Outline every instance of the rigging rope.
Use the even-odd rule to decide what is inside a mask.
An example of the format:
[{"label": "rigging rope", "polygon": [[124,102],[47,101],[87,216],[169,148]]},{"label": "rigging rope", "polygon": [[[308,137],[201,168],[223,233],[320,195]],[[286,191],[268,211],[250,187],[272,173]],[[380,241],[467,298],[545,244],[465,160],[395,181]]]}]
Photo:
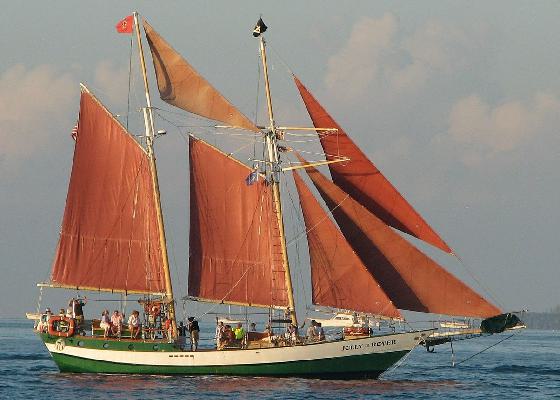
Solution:
[{"label": "rigging rope", "polygon": [[490,298],[502,309],[504,309],[503,304],[493,295],[489,289],[489,288],[482,284],[482,282],[478,279],[474,273],[467,265],[458,254],[454,253],[453,254],[453,255],[460,263],[462,267],[466,270],[469,275],[482,289],[486,294]]},{"label": "rigging rope", "polygon": [[342,205],[343,202],[349,197],[351,197],[347,194],[336,206],[331,209],[328,209],[328,211],[325,216],[312,227],[310,229],[303,231],[298,234],[291,240],[285,246],[289,246],[300,239],[305,235],[306,235],[313,230],[319,225],[326,219],[328,218],[328,214],[332,214],[332,212]]},{"label": "rigging rope", "polygon": [[454,364],[454,366],[460,365],[461,364],[471,359],[484,352],[509,339],[516,335],[519,332],[516,332],[504,338],[482,350],[474,354],[459,362]]},{"label": "rigging rope", "polygon": [[132,72],[132,65],[133,43],[133,35],[130,35],[130,45],[129,64],[128,85],[127,105],[126,122],[126,129],[128,132],[129,128],[129,124],[130,106],[131,86]]}]

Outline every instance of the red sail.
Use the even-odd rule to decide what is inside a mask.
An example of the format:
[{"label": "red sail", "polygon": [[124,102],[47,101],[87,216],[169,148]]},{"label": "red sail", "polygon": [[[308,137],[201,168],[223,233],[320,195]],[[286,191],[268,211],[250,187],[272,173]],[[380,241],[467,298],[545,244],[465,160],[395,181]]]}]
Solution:
[{"label": "red sail", "polygon": [[451,249],[424,220],[384,176],[318,102],[299,80],[294,75],[294,79],[300,93],[315,127],[320,128],[336,128],[339,132],[318,132],[323,150],[327,155],[327,159],[332,160],[336,156],[344,156],[350,158],[349,163],[337,163],[329,164],[331,175],[334,182],[356,200],[388,225],[414,236],[448,253],[452,253]]},{"label": "red sail", "polygon": [[271,188],[262,178],[254,181],[248,178],[252,173],[251,169],[202,141],[191,137],[190,142],[190,227],[189,296],[212,301],[259,306],[287,306],[287,295],[278,224],[272,201]]},{"label": "red sail", "polygon": [[296,186],[298,191],[306,227],[311,265],[312,295],[312,303],[318,305],[363,312],[395,318],[402,318],[401,314],[394,306],[383,290],[352,249],[336,226],[314,197],[298,173],[294,169],[293,174]]},{"label": "red sail", "polygon": [[55,285],[95,290],[150,293],[165,293],[162,252],[160,245],[155,200],[149,161],[145,151],[110,113],[103,107],[99,101],[84,88],[81,95],[79,121],[72,170],[60,237],[53,267],[51,279]]},{"label": "red sail", "polygon": [[168,103],[185,110],[207,118],[223,122],[236,127],[242,128],[256,132],[261,132],[251,121],[228,101],[153,29],[145,20],[144,28],[151,51],[161,99]]},{"label": "red sail", "polygon": [[384,290],[397,308],[415,311],[460,316],[487,317],[499,314],[500,310],[479,295],[407,241],[314,168],[308,166],[306,170],[328,206],[347,240]]}]

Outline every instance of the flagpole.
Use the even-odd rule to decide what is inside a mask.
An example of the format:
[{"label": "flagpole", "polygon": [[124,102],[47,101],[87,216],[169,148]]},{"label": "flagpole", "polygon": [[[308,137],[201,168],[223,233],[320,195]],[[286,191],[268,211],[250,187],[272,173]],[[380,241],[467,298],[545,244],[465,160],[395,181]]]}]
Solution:
[{"label": "flagpole", "polygon": [[260,41],[260,49],[266,93],[269,118],[269,125],[268,130],[265,134],[265,143],[267,150],[268,160],[271,166],[270,177],[272,185],[273,202],[275,206],[281,246],[282,258],[284,269],[289,311],[292,324],[297,327],[298,326],[296,314],[294,296],[285,236],[284,224],[283,222],[279,180],[280,170],[277,145],[277,129],[275,125],[272,104],[268,74],[265,44],[264,38],[262,37],[261,26],[262,18],[257,25],[259,28],[258,34]]},{"label": "flagpole", "polygon": [[143,108],[146,136],[146,142],[151,171],[158,224],[160,244],[162,255],[165,283],[166,296],[168,300],[168,317],[171,321],[172,329],[172,337],[177,339],[177,328],[175,314],[175,307],[169,265],[167,249],[163,216],[162,212],[155,154],[153,149],[154,133],[154,128],[153,115],[145,62],[137,12],[133,12],[135,29],[138,46],[140,62],[143,76],[146,100],[147,107]]}]

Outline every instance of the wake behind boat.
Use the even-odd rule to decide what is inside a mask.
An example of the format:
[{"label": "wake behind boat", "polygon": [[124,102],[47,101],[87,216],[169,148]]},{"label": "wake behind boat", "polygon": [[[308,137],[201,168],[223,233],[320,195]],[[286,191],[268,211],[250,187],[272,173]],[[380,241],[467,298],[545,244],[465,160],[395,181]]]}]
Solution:
[{"label": "wake behind boat", "polygon": [[[137,140],[85,86],[81,86],[80,113],[75,138],[75,152],[61,232],[49,282],[39,285],[81,291],[120,293],[124,297],[138,300],[140,311],[133,311],[128,322],[103,314],[102,320],[84,320],[79,299],[73,299],[69,313],[38,315],[37,330],[61,372],[306,376],[334,378],[376,378],[421,343],[425,344],[434,329],[397,332],[376,330],[359,321],[336,320],[343,329],[340,335],[326,337],[315,320],[304,335],[298,320],[281,202],[280,181],[291,170],[303,216],[302,228],[309,247],[313,304],[339,310],[348,310],[378,321],[404,321],[400,309],[486,319],[502,312],[396,232],[395,228],[450,254],[452,250],[386,179],[294,75],[295,82],[313,122],[313,127],[281,127],[275,123],[268,74],[264,22],[260,19],[253,34],[259,41],[269,120],[265,127],[258,126],[233,106],[146,22],[142,23],[151,52],[161,100],[186,111],[223,124],[219,128],[248,131],[261,137],[262,159],[254,158],[250,167],[194,135],[189,135],[190,217],[188,300],[268,309],[268,324],[276,325],[258,333],[248,329],[249,317],[242,319],[236,330],[216,330],[216,348],[196,348],[198,333],[193,320],[188,321],[194,348],[185,347],[183,325],[177,325],[176,300],[173,293],[154,150],[155,126],[142,45],[139,18],[136,13],[120,21],[117,31],[136,35],[145,86],[146,105],[143,109],[145,135]],[[291,161],[287,158],[292,149],[283,142],[286,131],[316,131],[327,159],[311,163],[301,158]],[[317,189],[328,210],[315,197],[297,169],[303,169]],[[332,181],[316,168],[321,165],[329,165]]]}]

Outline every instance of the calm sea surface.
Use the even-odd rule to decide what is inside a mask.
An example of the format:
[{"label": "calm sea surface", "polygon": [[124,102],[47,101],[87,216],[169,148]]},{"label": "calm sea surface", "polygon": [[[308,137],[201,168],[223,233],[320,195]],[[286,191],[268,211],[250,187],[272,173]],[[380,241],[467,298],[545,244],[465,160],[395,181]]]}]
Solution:
[{"label": "calm sea surface", "polygon": [[[524,331],[454,368],[451,367],[451,353],[448,345],[438,346],[435,353],[429,354],[422,347],[413,351],[400,367],[385,374],[381,380],[333,381],[287,378],[179,377],[103,375],[89,374],[63,374],[59,372],[42,343],[35,335],[29,322],[24,320],[5,320],[0,323],[0,398],[84,399],[183,399],[187,398],[332,399],[355,398],[459,399],[488,398],[510,399],[515,398],[560,398],[560,332]],[[505,336],[496,336],[454,343],[456,358],[458,362],[492,345]]]}]

